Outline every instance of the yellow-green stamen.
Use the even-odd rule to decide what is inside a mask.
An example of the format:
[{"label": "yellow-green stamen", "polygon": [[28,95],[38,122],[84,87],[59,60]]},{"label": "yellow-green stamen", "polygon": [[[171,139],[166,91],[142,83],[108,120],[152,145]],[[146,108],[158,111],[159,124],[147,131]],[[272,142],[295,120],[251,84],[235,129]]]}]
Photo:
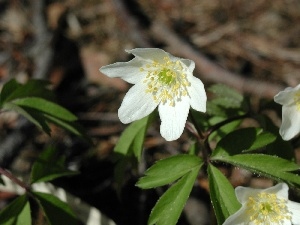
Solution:
[{"label": "yellow-green stamen", "polygon": [[141,71],[146,71],[147,74],[143,82],[147,84],[146,92],[152,94],[153,98],[156,103],[169,103],[170,106],[175,106],[176,101],[181,101],[181,98],[188,95],[187,87],[191,85],[187,79],[186,72],[186,68],[184,68],[182,64],[179,60],[175,61],[171,61],[169,57],[164,57],[163,62],[159,62],[155,61],[145,66],[140,68]]},{"label": "yellow-green stamen", "polygon": [[280,198],[278,198],[276,194],[272,193],[268,193],[262,192],[263,193],[259,193],[255,196],[250,197],[248,198],[247,207],[247,212],[250,217],[250,219],[254,224],[258,225],[262,224],[266,225],[279,224],[283,223],[284,220],[290,220],[291,218],[291,214],[288,209],[287,206],[287,200]]}]

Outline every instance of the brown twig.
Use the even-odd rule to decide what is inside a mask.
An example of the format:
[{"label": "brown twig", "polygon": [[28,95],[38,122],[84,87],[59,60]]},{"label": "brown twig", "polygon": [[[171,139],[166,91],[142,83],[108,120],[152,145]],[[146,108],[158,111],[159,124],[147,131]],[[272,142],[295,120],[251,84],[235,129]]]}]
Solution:
[{"label": "brown twig", "polygon": [[30,186],[27,185],[27,184],[20,180],[12,174],[6,170],[1,167],[0,168],[0,174],[4,175],[5,176],[11,180],[16,184],[23,188],[27,191],[30,191]]},{"label": "brown twig", "polygon": [[[172,30],[162,23],[162,21],[153,21],[150,30],[150,34],[153,38],[163,42],[168,45],[172,53],[195,61],[197,75],[202,79],[208,82],[221,83],[228,85],[243,93],[247,93],[266,98],[272,98],[285,87],[265,81],[261,81],[244,77],[243,76],[229,71],[219,66],[215,63],[211,61],[181,38]],[[128,33],[130,38],[140,47],[147,47],[151,46],[148,39],[145,37],[144,32],[139,25],[136,18],[130,14],[124,5],[123,1],[119,0],[113,0],[113,6],[117,14],[123,29]]]},{"label": "brown twig", "polygon": [[33,74],[33,77],[37,79],[46,79],[48,74],[49,70],[53,57],[53,50],[51,47],[50,43],[52,39],[53,35],[47,30],[47,26],[45,17],[44,13],[45,7],[45,1],[41,0],[33,0],[32,8],[33,12],[33,19],[32,23],[34,24],[35,30],[35,35],[36,41],[33,47],[32,51],[36,69]]},{"label": "brown twig", "polygon": [[186,42],[180,38],[177,34],[164,25],[158,21],[155,21],[151,28],[151,32],[154,37],[166,43],[170,48],[172,53],[195,61],[196,66],[196,70],[200,78],[208,82],[223,83],[232,87],[240,91],[240,92],[247,93],[262,97],[268,98],[272,98],[280,91],[284,88],[282,86],[263,81],[260,81],[253,79],[246,78],[240,75],[233,73],[222,68],[208,59],[202,54]]},{"label": "brown twig", "polygon": [[125,6],[123,1],[121,0],[113,0],[112,3],[115,10],[116,15],[119,20],[120,26],[124,31],[124,33],[128,34],[129,38],[139,46],[142,47],[151,47],[151,45],[149,41],[145,35],[144,36],[144,32],[141,28],[140,25],[136,19],[128,13],[128,11]]}]

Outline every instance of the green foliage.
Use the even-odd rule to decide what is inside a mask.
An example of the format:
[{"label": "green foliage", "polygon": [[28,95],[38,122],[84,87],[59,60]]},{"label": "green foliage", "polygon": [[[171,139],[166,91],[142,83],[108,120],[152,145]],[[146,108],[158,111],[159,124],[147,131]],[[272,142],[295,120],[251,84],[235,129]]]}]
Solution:
[{"label": "green foliage", "polygon": [[[290,142],[284,142],[278,133],[278,128],[269,117],[255,113],[250,107],[248,99],[225,85],[219,84],[211,86],[209,90],[214,98],[207,102],[207,113],[201,113],[191,109],[189,118],[198,132],[202,131],[190,148],[187,154],[181,154],[169,157],[158,161],[148,169],[136,184],[139,188],[146,189],[169,185],[167,191],[161,196],[152,210],[148,221],[148,225],[175,225],[190,194],[198,174],[201,168],[207,172],[208,176],[211,201],[214,208],[218,224],[222,224],[227,218],[238,210],[241,206],[237,199],[233,188],[229,181],[214,164],[226,164],[246,169],[257,175],[266,177],[295,186],[300,188],[300,181],[299,176],[300,166],[294,163],[294,149]],[[44,81],[32,80],[22,85],[15,80],[11,80],[4,85],[0,94],[0,108],[6,110],[13,110],[19,113],[50,135],[51,131],[49,124],[53,123],[74,134],[89,140],[80,126],[76,123],[77,117],[65,108],[55,103],[53,93],[48,89],[49,83]],[[43,211],[47,220],[50,225],[65,224],[79,225],[77,218],[68,205],[53,195],[30,190],[26,190],[27,193],[17,198],[0,212],[0,224],[9,225],[28,225],[32,223],[31,218],[30,205],[28,198],[35,200]],[[156,112],[140,120],[133,122],[124,130],[114,150],[116,158],[115,175],[118,184],[122,183],[129,163],[136,164],[141,158],[145,136],[149,125],[156,116]],[[29,184],[40,182],[47,182],[60,177],[77,174],[65,168],[65,158],[56,151],[52,146],[43,151],[33,165]],[[257,128],[250,127],[238,129],[243,118],[250,116],[258,122],[261,127]],[[267,109],[273,109],[276,105],[267,103],[263,105]],[[217,142],[216,146],[212,153],[210,147],[215,146],[209,142]],[[3,181],[0,176],[0,183],[4,185]]]},{"label": "green foliage", "polygon": [[144,189],[161,186],[174,182],[177,180],[179,180],[169,188],[160,198],[157,202],[152,211],[149,218],[148,224],[151,225],[155,224],[162,225],[167,225],[176,224],[180,216],[181,212],[190,193],[194,184],[196,178],[201,167],[203,163],[200,158],[192,155],[177,155],[172,157],[158,161],[158,162],[146,171],[145,176],[138,181],[137,186]]},{"label": "green foliage", "polygon": [[78,174],[77,172],[71,171],[66,169],[65,166],[65,158],[64,156],[60,156],[55,148],[50,146],[50,147],[46,148],[40,155],[38,159],[34,162],[31,173],[31,183],[42,182],[50,181],[57,178],[64,176],[68,176]]},{"label": "green foliage", "polygon": [[[53,92],[48,89],[49,83],[41,80],[30,80],[25,84],[21,84],[13,79],[4,85],[0,94],[0,107],[5,110],[13,110],[21,114],[37,126],[50,135],[50,130],[49,123],[53,123],[87,140],[89,140],[85,135],[80,126],[76,123],[77,117],[72,113],[63,107],[53,102],[54,97]],[[32,224],[31,219],[30,205],[28,201],[28,196],[34,198],[42,208],[49,223],[50,224],[78,224],[78,222],[68,205],[60,200],[56,197],[50,194],[27,191],[27,193],[17,198],[4,209],[0,213],[0,224],[11,225],[28,225]],[[31,183],[49,181],[59,177],[78,174],[66,169],[64,164],[65,158],[59,155],[57,151],[50,147],[44,151],[33,165],[31,173]],[[1,184],[5,183],[0,179]]]},{"label": "green foliage", "polygon": [[211,101],[213,104],[221,106],[225,108],[240,108],[243,102],[243,96],[233,89],[225,85],[221,84],[215,84],[208,88],[209,91],[215,94],[216,98]]},{"label": "green foliage", "polygon": [[79,224],[79,222],[76,217],[74,213],[69,206],[58,198],[50,194],[38,192],[32,192],[32,193],[39,205],[42,209],[49,224],[50,225],[67,224],[74,225]]},{"label": "green foliage", "polygon": [[86,141],[91,144],[92,142],[90,138],[90,137],[87,136],[83,127],[78,124],[77,121],[68,121],[62,120],[53,116],[45,114],[45,118],[50,122],[57,125],[57,126],[61,127],[66,130],[70,132],[79,137],[80,137]]},{"label": "green foliage", "polygon": [[228,115],[238,115],[240,111],[247,111],[249,107],[245,103],[244,97],[241,94],[227,86],[222,84],[216,84],[209,87],[208,90],[214,94],[214,98],[207,102],[207,113],[210,115],[221,117],[228,117]]},{"label": "green foliage", "polygon": [[21,196],[20,196],[13,201],[0,212],[0,224],[3,225],[31,225],[31,219],[30,208],[28,200],[26,195],[25,194]]},{"label": "green foliage", "polygon": [[203,162],[200,158],[193,155],[177,155],[159,161],[151,167],[145,172],[145,176],[138,181],[136,185],[141,188],[146,189],[152,188],[165,185],[175,181],[184,175],[192,171],[201,166]]},{"label": "green foliage", "polygon": [[197,164],[199,165],[194,167],[184,175],[172,186],[161,196],[152,210],[148,222],[149,225],[157,224],[158,225],[167,225],[176,224],[179,218],[183,208],[189,196],[193,186],[199,170],[202,164]]},{"label": "green foliage", "polygon": [[4,103],[6,103],[20,98],[33,97],[37,97],[45,99],[52,100],[54,99],[54,96],[53,92],[46,87],[50,85],[48,81],[40,80],[29,80],[26,84],[22,84],[18,83],[15,79],[12,79],[3,86],[0,96],[0,102],[1,108]]},{"label": "green foliage", "polygon": [[50,135],[51,131],[48,123],[53,123],[87,140],[89,140],[84,133],[83,129],[76,123],[77,117],[72,113],[63,107],[53,102],[53,93],[46,87],[50,84],[44,81],[38,80],[31,80],[24,84],[17,83],[14,79],[4,85],[0,95],[0,107],[6,110],[12,110],[17,112],[25,117],[30,121],[40,128],[45,132]]},{"label": "green foliage", "polygon": [[282,158],[290,160],[295,160],[295,153],[292,145],[291,142],[284,141],[279,134],[278,129],[278,128],[273,122],[270,118],[265,115],[261,115],[257,117],[259,122],[264,129],[265,130],[271,133],[277,137],[275,141],[270,144],[266,146],[264,153],[271,155],[275,155]]},{"label": "green foliage", "polygon": [[126,156],[130,155],[134,155],[138,160],[139,161],[141,157],[141,153],[143,146],[143,144],[148,125],[149,125],[153,118],[154,114],[153,112],[152,114],[130,124],[123,132],[116,145],[114,149],[114,152],[119,153]]},{"label": "green foliage", "polygon": [[209,186],[210,192],[211,201],[215,212],[218,223],[218,224],[222,224],[225,220],[228,217],[232,214],[236,212],[241,206],[241,205],[236,198],[234,190],[228,179],[222,174],[223,173],[211,164],[209,164],[208,169]]},{"label": "green foliage", "polygon": [[188,150],[188,154],[191,155],[198,155],[199,151],[199,147],[197,142],[192,144],[191,144],[190,148]]},{"label": "green foliage", "polygon": [[114,149],[114,155],[116,163],[114,170],[114,178],[117,184],[116,187],[117,193],[120,195],[122,187],[126,177],[125,174],[127,170],[131,167],[135,167],[138,161],[140,161],[143,148],[144,141],[147,130],[148,127],[155,116],[155,113],[153,113],[139,120],[132,123],[124,130],[119,139]]},{"label": "green foliage", "polygon": [[150,225],[156,224],[159,225],[167,225],[176,224],[180,216],[182,210],[188,198],[193,186],[199,170],[200,166],[199,166],[184,176],[164,193],[158,201],[154,207],[150,215],[148,223]]},{"label": "green foliage", "polygon": [[77,117],[73,114],[64,108],[50,101],[41,98],[35,97],[27,97],[18,99],[12,101],[12,103],[22,108],[29,108],[33,110],[39,111],[39,112],[56,118],[59,119],[67,121],[73,121],[77,120]]},{"label": "green foliage", "polygon": [[212,154],[212,159],[219,158],[229,155],[233,155],[245,152],[256,150],[262,148],[276,140],[276,136],[268,132],[266,132],[259,128],[242,128],[244,129],[239,129],[232,132],[228,134],[223,138],[219,141],[215,149]]},{"label": "green foliage", "polygon": [[13,225],[30,225],[32,224],[31,213],[30,205],[28,201],[27,201],[23,209],[19,215],[18,215],[16,223]]},{"label": "green foliage", "polygon": [[[210,140],[217,140],[217,141],[224,137],[226,135],[231,132],[235,129],[241,124],[241,120],[235,120],[233,121],[228,123],[222,126],[218,129],[213,132],[210,136]],[[226,120],[226,117],[220,117],[216,116],[211,118],[210,117],[209,122],[210,126],[213,126],[217,124]]]},{"label": "green foliage", "polygon": [[254,150],[261,148],[275,141],[276,136],[270,133],[262,131],[262,129],[256,128],[244,128],[232,132],[225,136],[223,139],[219,141],[211,157],[211,160],[220,161],[232,164],[233,165],[247,169],[254,173],[274,179],[279,181],[283,181],[290,184],[296,185],[300,185],[300,180],[298,175],[291,172],[295,171],[299,171],[300,167],[293,162],[274,156],[263,154],[239,154],[242,153],[247,153]]},{"label": "green foliage", "polygon": [[140,161],[143,148],[144,141],[147,130],[148,127],[155,116],[155,113],[153,113],[139,120],[132,123],[124,130],[119,139],[114,149],[115,157],[117,162],[115,168],[114,173],[114,177],[117,183],[117,190],[120,195],[121,186],[124,181],[125,175],[124,175],[129,165],[135,165],[137,161]]},{"label": "green foliage", "polygon": [[265,176],[278,181],[285,182],[291,185],[295,185],[300,187],[300,180],[298,175],[299,174],[295,173],[300,171],[300,166],[293,162],[274,156],[263,154],[239,154],[234,156],[224,155],[219,155],[212,158],[212,160],[217,160],[231,164],[248,170],[260,176]]},{"label": "green foliage", "polygon": [[203,131],[210,127],[210,125],[208,121],[208,117],[207,114],[197,111],[191,108],[189,112],[189,116],[191,121],[194,125],[195,127],[200,128],[202,128],[198,130],[203,130]]}]

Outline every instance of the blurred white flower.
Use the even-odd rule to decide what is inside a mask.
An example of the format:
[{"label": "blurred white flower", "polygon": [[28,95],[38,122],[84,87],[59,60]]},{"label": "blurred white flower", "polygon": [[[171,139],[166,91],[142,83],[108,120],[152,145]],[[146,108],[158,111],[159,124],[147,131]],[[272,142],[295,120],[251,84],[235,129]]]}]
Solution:
[{"label": "blurred white flower", "polygon": [[299,225],[300,223],[300,204],[292,201],[288,200],[288,185],[284,183],[280,183],[272,187],[265,189],[256,189],[245,187],[236,187],[235,192],[238,200],[243,206],[235,213],[227,218],[223,225],[292,225],[290,224]]},{"label": "blurred white flower", "polygon": [[122,123],[129,123],[133,121],[138,120],[148,115],[158,106],[158,109],[161,121],[160,132],[163,137],[169,141],[179,138],[183,131],[187,118],[190,107],[198,111],[205,112],[207,99],[203,83],[192,74],[195,66],[194,62],[190,60],[175,57],[161,49],[153,48],[138,48],[126,51],[135,56],[130,62],[119,62],[101,67],[99,71],[110,77],[119,77],[128,82],[134,85],[126,94],[118,111],[118,115]]},{"label": "blurred white flower", "polygon": [[284,90],[280,92],[274,97],[274,101],[282,105],[282,123],[279,131],[281,136],[282,136],[283,140],[290,140],[300,132],[300,84],[294,88],[289,87]]}]

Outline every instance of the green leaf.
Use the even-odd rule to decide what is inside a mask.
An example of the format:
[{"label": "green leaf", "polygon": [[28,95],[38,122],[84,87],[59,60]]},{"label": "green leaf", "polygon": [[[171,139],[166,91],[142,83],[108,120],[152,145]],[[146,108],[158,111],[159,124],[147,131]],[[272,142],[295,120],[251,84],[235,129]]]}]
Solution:
[{"label": "green leaf", "polygon": [[208,90],[216,95],[218,97],[211,101],[213,104],[222,106],[225,108],[240,108],[243,102],[243,96],[235,90],[225,85],[221,84],[215,84],[208,88]]},{"label": "green leaf", "polygon": [[224,110],[224,108],[218,105],[217,105],[210,101],[207,102],[206,112],[208,115],[220,117],[227,117],[226,110]]},{"label": "green leaf", "polygon": [[14,225],[30,225],[32,224],[31,215],[30,205],[28,201],[27,201],[23,209],[17,218],[16,223],[15,221]]},{"label": "green leaf", "polygon": [[4,109],[12,110],[22,115],[26,118],[31,122],[41,129],[49,135],[51,131],[49,126],[43,114],[40,113],[35,110],[29,108],[23,107],[18,106],[10,102],[6,103],[3,106]]},{"label": "green leaf", "polygon": [[215,156],[220,156],[233,155],[248,151],[250,151],[258,149],[264,147],[269,144],[273,142],[276,138],[276,136],[270,133],[266,132],[265,133],[262,129],[256,128],[242,128],[244,129],[239,129],[232,132],[228,134],[218,142],[216,147],[212,154],[212,158],[213,160]]},{"label": "green leaf", "polygon": [[139,161],[141,157],[142,147],[143,149],[143,144],[147,128],[150,122],[153,118],[153,114],[150,114],[150,115],[132,123],[124,130],[114,149],[115,152],[124,155],[128,155],[133,154],[138,160]]},{"label": "green leaf", "polygon": [[241,154],[232,156],[221,155],[215,156],[212,160],[220,161],[232,164],[232,165],[246,169],[256,174],[267,177],[282,182],[282,181],[291,185],[296,185],[300,186],[300,177],[295,173],[300,171],[300,166],[293,162],[274,156],[267,155],[263,154]]},{"label": "green leaf", "polygon": [[70,132],[83,139],[89,143],[93,143],[92,142],[89,136],[87,136],[86,132],[83,127],[79,125],[76,121],[66,121],[62,120],[50,115],[45,114],[44,116],[46,119],[48,121]]},{"label": "green leaf", "polygon": [[48,81],[38,80],[29,80],[26,84],[22,84],[18,83],[15,79],[12,79],[3,86],[0,97],[1,97],[0,103],[1,105],[7,102],[11,101],[15,99],[27,97],[33,97],[33,96],[42,98],[47,99],[54,99],[54,95],[53,92],[46,88],[50,85]]},{"label": "green leaf", "polygon": [[4,84],[3,88],[2,89],[0,97],[1,97],[0,99],[1,105],[5,102],[12,93],[20,87],[21,87],[21,84],[17,83],[18,82],[14,79],[11,80]]},{"label": "green leaf", "polygon": [[38,159],[34,162],[31,173],[31,183],[42,182],[50,181],[59,177],[66,176],[68,176],[78,174],[77,172],[71,171],[65,168],[65,157],[59,155],[57,151],[58,150],[53,147],[48,147],[41,153]]},{"label": "green leaf", "polygon": [[[218,141],[229,133],[236,129],[241,123],[242,120],[235,120],[233,121],[228,123],[224,125],[215,131],[209,136],[209,140],[216,140]],[[211,127],[212,126],[218,123],[222,122],[226,120],[226,118],[222,117],[213,117],[209,119],[209,123]]]},{"label": "green leaf", "polygon": [[289,141],[284,141],[280,135],[279,133],[279,129],[269,117],[265,115],[260,115],[256,118],[264,129],[265,130],[273,134],[277,137],[275,141],[270,144],[266,146],[264,153],[271,155],[275,155],[282,158],[289,160],[295,160],[295,152],[291,142]]},{"label": "green leaf", "polygon": [[[3,106],[4,108],[9,110],[13,110],[17,112],[25,117],[30,121],[49,135],[51,134],[51,131],[49,125],[50,122],[57,125],[70,132],[82,138],[88,142],[91,142],[90,138],[87,136],[83,128],[72,119],[76,118],[73,114],[67,111],[68,113],[63,116],[62,116],[61,112],[66,110],[65,109],[59,106],[62,110],[63,111],[56,110],[58,114],[52,115],[48,114],[45,112],[23,105],[17,105],[14,103],[18,101],[12,101],[14,102],[9,102],[4,104]],[[63,118],[69,116],[70,116],[68,120],[64,120]],[[55,113],[54,110],[51,114]],[[50,102],[49,102],[51,104],[55,104]],[[49,112],[51,111],[50,109]]]},{"label": "green leaf", "polygon": [[68,205],[55,196],[51,194],[38,192],[32,192],[33,195],[37,201],[39,205],[43,210],[49,225],[54,225],[67,224],[74,225],[79,224],[79,222],[76,217],[74,213]]},{"label": "green leaf", "polygon": [[197,168],[202,166],[203,162],[199,157],[192,155],[185,155],[181,154],[183,155],[178,155],[174,156],[158,161],[151,167],[145,172],[145,176],[138,181],[136,185],[143,189],[147,189],[165,185],[175,181],[181,177]]},{"label": "green leaf", "polygon": [[241,206],[236,197],[234,190],[232,186],[228,180],[222,173],[222,172],[211,164],[209,164],[208,169],[208,173],[209,185],[211,200],[215,213],[218,223],[218,224],[222,224],[225,220],[228,217],[237,211]]},{"label": "green leaf", "polygon": [[33,109],[42,113],[45,114],[52,116],[65,121],[72,121],[77,120],[77,117],[72,113],[66,109],[58,105],[57,104],[41,98],[35,97],[28,97],[24,98],[20,98],[15,100],[13,100],[13,103],[21,107],[25,107],[28,108]]},{"label": "green leaf", "polygon": [[199,146],[198,142],[196,142],[192,144],[188,150],[188,154],[191,155],[198,155],[198,154],[200,150],[199,151],[199,147],[198,144]]},{"label": "green leaf", "polygon": [[88,138],[83,129],[76,123],[77,117],[72,113],[68,110],[61,106],[49,100],[53,100],[53,93],[45,87],[49,85],[48,82],[37,80],[31,80],[25,84],[18,84],[15,80],[11,80],[5,84],[0,95],[1,99],[0,102],[0,106],[5,109],[15,111],[22,115],[41,129],[49,135],[50,135],[51,131],[49,125],[49,121],[57,125],[90,142],[90,138]]},{"label": "green leaf", "polygon": [[157,202],[153,209],[151,213],[148,221],[148,225],[154,225],[152,224],[163,225],[175,225],[179,218],[183,208],[189,196],[200,168],[200,164],[187,173],[164,193]]},{"label": "green leaf", "polygon": [[[21,196],[20,196],[13,201],[0,212],[0,224],[3,225],[31,225],[31,219],[29,203],[26,195],[25,194]],[[24,223],[22,223],[22,219],[24,219]]]},{"label": "green leaf", "polygon": [[208,117],[207,113],[200,112],[195,110],[191,108],[189,112],[189,120],[193,123],[196,128],[198,127],[199,129],[197,130],[205,130],[210,126],[208,122]]}]

